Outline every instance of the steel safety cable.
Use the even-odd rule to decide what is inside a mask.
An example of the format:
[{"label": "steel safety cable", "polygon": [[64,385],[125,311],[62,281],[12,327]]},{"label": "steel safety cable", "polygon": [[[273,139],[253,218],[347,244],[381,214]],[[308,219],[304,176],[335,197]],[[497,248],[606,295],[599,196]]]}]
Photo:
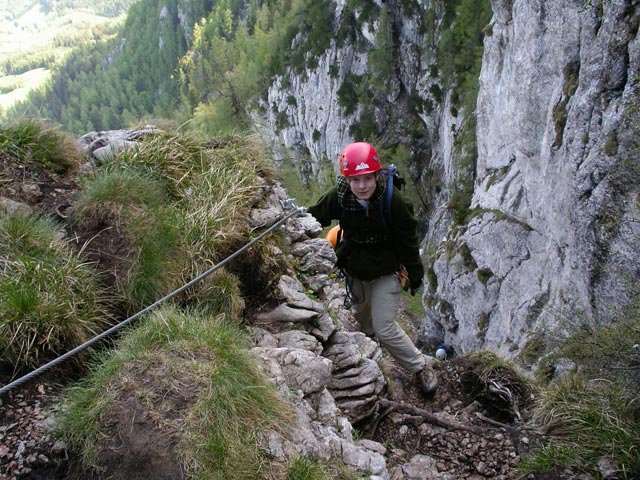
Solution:
[{"label": "steel safety cable", "polygon": [[97,342],[105,338],[166,301],[172,298],[203,279],[235,258],[260,240],[272,231],[277,228],[294,215],[304,213],[304,207],[295,207],[295,199],[290,199],[283,203],[283,208],[288,209],[292,207],[293,211],[283,217],[266,230],[235,252],[179,288],[161,298],[137,313],[122,321],[93,338],[23,376],[0,388],[0,396],[12,389],[39,375],[64,361]]}]

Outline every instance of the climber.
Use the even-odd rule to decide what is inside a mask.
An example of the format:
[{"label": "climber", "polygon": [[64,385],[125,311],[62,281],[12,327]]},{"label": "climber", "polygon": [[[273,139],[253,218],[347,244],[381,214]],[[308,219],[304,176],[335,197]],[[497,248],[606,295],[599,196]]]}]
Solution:
[{"label": "climber", "polygon": [[[339,157],[340,173],[336,185],[327,191],[308,211],[325,227],[335,220],[339,220],[342,235],[336,246],[337,267],[345,274],[348,294],[352,299],[352,311],[360,329],[369,336],[375,335],[379,341],[404,369],[415,375],[421,390],[426,395],[435,391],[438,381],[434,371],[426,362],[423,355],[395,320],[403,288],[410,289],[412,296],[421,288],[424,272],[419,253],[419,242],[416,231],[417,223],[413,213],[413,206],[400,191],[394,188],[390,210],[391,224],[385,221],[381,206],[384,200],[387,186],[381,177],[382,168],[378,154],[372,145],[362,142],[356,142],[345,147]],[[408,277],[407,285],[400,284],[403,279],[402,270]]]}]

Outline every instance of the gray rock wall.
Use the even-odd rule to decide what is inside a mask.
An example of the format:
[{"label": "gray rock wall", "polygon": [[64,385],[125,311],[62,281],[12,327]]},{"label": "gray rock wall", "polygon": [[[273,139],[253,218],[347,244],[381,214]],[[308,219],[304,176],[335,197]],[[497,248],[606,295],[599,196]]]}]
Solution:
[{"label": "gray rock wall", "polygon": [[442,335],[463,350],[487,348],[512,358],[522,350],[535,332],[548,334],[557,328],[568,329],[580,322],[599,322],[612,316],[612,311],[633,296],[638,276],[639,213],[638,196],[638,18],[638,2],[624,1],[599,2],[590,9],[575,1],[493,1],[492,35],[486,37],[477,108],[478,163],[472,205],[476,215],[465,226],[451,227],[439,247],[439,254],[433,267],[438,287],[425,295],[429,309],[423,335],[426,340]]},{"label": "gray rock wall", "polygon": [[[559,328],[569,330],[577,322],[603,322],[615,317],[615,310],[634,298],[638,272],[638,186],[640,179],[638,136],[638,0],[593,1],[591,6],[580,0],[492,0],[493,17],[486,34],[476,114],[478,158],[474,174],[472,212],[462,226],[454,223],[449,205],[451,184],[461,175],[455,135],[472,112],[451,113],[451,88],[432,75],[444,3],[433,0],[415,2],[412,16],[400,2],[389,2],[398,35],[398,74],[384,103],[375,108],[376,120],[385,142],[405,144],[413,155],[410,175],[421,195],[417,207],[428,227],[423,247],[427,275],[423,300],[427,313],[419,340],[430,347],[443,339],[464,351],[484,348],[515,358],[537,334],[549,334]],[[348,73],[363,74],[366,70],[368,50],[373,46],[375,23],[361,26],[359,47],[348,42],[331,48],[317,59],[318,67],[300,76],[290,72],[272,85],[265,108],[267,115],[255,117],[262,135],[280,156],[308,153],[311,175],[321,175],[323,159],[334,162],[341,148],[351,141],[348,130],[362,112],[345,115],[336,95]],[[428,134],[423,143],[417,142],[406,131],[418,122]],[[410,111],[415,99],[432,101],[433,111]],[[434,84],[442,90],[441,103],[432,96]],[[341,17],[344,1],[335,2],[337,21]],[[429,11],[435,25],[421,24]]]}]

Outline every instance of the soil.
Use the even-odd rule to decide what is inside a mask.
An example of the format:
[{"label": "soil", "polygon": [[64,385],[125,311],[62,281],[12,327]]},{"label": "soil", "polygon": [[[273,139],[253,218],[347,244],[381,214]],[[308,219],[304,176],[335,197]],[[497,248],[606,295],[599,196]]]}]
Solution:
[{"label": "soil", "polygon": [[[389,381],[388,392],[382,399],[376,413],[357,427],[363,438],[374,440],[385,445],[388,469],[403,465],[419,453],[436,459],[436,468],[451,479],[519,479],[515,469],[523,454],[539,445],[543,439],[536,431],[526,427],[525,417],[532,393],[506,371],[491,379],[484,378],[477,365],[462,357],[454,357],[434,365],[439,381],[439,387],[433,395],[425,397],[420,393],[414,380],[401,371],[390,358],[385,358],[384,369]],[[59,372],[51,371],[46,375],[16,388],[0,398],[0,479],[67,479],[76,463],[64,444],[52,437],[50,426],[60,405],[59,393],[63,386],[55,380]],[[0,155],[0,196],[28,205],[36,211],[63,221],[74,201],[77,190],[78,170],[55,174],[35,164],[21,164]],[[140,419],[149,422],[148,428],[136,428],[147,433],[140,438],[130,440],[145,449],[154,449],[154,458],[175,459],[174,442],[170,437],[163,442],[155,441],[152,419]],[[176,466],[150,460],[144,464],[146,478],[168,478],[166,472],[177,474]],[[110,245],[116,245],[116,240],[102,237],[93,251],[96,260],[108,263]],[[569,471],[550,475],[525,477],[531,479],[579,479]],[[136,452],[122,451],[116,461],[140,465]],[[130,412],[115,411],[110,413],[116,419],[120,414],[130,416]],[[404,314],[405,325],[413,324],[408,314]],[[3,385],[11,379],[0,378]],[[129,405],[135,411],[139,406]]]},{"label": "soil", "polygon": [[71,169],[56,173],[34,161],[20,162],[4,153],[0,153],[0,197],[4,197],[29,206],[36,212],[59,219],[66,218],[69,208],[74,203],[77,190],[78,173],[82,170]]}]

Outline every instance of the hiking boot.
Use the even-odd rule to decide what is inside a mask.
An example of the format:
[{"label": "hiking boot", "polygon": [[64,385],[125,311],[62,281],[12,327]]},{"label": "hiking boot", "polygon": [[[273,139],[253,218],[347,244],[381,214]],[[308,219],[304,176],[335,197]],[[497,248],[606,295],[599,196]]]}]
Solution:
[{"label": "hiking boot", "polygon": [[416,374],[417,381],[421,391],[425,395],[429,395],[435,391],[437,387],[438,383],[438,379],[435,373],[431,367],[427,364],[425,364],[422,369],[418,372]]}]

